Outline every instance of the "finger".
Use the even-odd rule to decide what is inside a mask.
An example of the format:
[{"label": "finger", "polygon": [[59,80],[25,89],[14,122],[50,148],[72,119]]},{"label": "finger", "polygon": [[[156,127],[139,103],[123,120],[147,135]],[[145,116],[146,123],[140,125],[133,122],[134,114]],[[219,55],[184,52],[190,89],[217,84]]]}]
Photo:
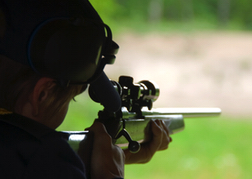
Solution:
[{"label": "finger", "polygon": [[166,133],[167,134],[169,138],[169,142],[172,142],[172,138],[170,137],[170,133],[167,126],[166,125],[164,121],[163,122],[163,128],[165,129]]},{"label": "finger", "polygon": [[160,130],[161,134],[162,132],[161,136],[162,134],[169,135],[169,133],[167,127],[166,128],[165,124],[163,120],[155,120],[155,123],[159,126]]},{"label": "finger", "polygon": [[164,150],[168,148],[168,146],[171,141],[171,139],[169,135],[169,132],[163,120],[160,120],[160,123],[162,127],[162,131],[163,135],[161,143],[158,150],[161,151],[159,150]]},{"label": "finger", "polygon": [[162,121],[162,125],[164,130],[164,134],[163,138],[167,138],[168,142],[170,143],[172,141],[172,137],[171,139],[168,128],[163,120]]},{"label": "finger", "polygon": [[154,152],[158,150],[162,142],[163,138],[163,134],[162,130],[163,131],[161,123],[159,120],[154,120],[156,121],[152,121],[151,124],[152,133],[153,133],[152,139],[150,143],[150,148],[152,152]]},{"label": "finger", "polygon": [[162,120],[162,125],[164,130],[166,131],[167,135],[169,135],[169,131],[167,125],[166,127],[165,121]]},{"label": "finger", "polygon": [[152,120],[151,128],[154,136],[162,136],[163,127],[161,121],[159,120],[154,120],[153,122]]}]

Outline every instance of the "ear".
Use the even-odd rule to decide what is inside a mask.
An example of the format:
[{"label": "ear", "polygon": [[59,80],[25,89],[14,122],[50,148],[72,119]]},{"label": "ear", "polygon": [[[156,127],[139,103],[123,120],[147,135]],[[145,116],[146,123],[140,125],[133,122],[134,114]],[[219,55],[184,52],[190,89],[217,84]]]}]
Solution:
[{"label": "ear", "polygon": [[56,84],[55,85],[55,80],[50,78],[44,77],[40,79],[39,79],[36,84],[33,90],[33,92],[30,100],[33,108],[32,110],[32,114],[35,116],[37,116],[39,113],[41,105],[45,100],[47,100],[50,95],[50,93],[52,89]]}]

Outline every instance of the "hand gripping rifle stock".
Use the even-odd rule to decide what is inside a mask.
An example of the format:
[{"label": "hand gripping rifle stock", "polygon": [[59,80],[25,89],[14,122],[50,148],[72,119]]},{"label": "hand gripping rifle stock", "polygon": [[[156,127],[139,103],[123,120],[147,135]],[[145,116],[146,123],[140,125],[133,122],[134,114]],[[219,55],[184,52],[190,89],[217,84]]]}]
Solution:
[{"label": "hand gripping rifle stock", "polygon": [[[159,89],[157,85],[153,82],[149,81],[141,81],[137,84],[133,84],[133,78],[126,76],[120,76],[118,83],[114,81],[111,81],[114,86],[117,90],[120,95],[122,103],[122,106],[120,110],[116,112],[110,112],[104,109],[98,113],[98,120],[104,124],[108,132],[111,136],[114,143],[122,147],[126,144],[131,152],[138,152],[140,148],[139,141],[144,140],[144,131],[146,127],[150,120],[157,120],[155,119],[163,120],[170,134],[174,134],[179,132],[183,130],[185,126],[184,122],[184,118],[195,117],[206,117],[217,116],[221,114],[221,109],[217,108],[152,108],[153,102],[158,98],[159,94]],[[80,141],[84,139],[88,131],[70,131],[69,143],[75,151],[76,150]],[[95,102],[99,102],[99,101],[90,89],[89,92],[90,96]]]}]

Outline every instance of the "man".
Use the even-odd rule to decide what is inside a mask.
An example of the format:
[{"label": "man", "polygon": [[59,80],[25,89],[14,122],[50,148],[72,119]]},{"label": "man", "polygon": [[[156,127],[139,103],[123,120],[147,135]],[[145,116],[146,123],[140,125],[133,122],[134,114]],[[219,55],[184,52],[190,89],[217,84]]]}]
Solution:
[{"label": "man", "polygon": [[[161,121],[152,121],[150,134],[152,135],[151,139],[144,142],[140,151],[134,155],[127,150],[123,151],[119,147],[112,144],[111,138],[108,134],[103,124],[96,122],[88,129],[93,135],[93,143],[86,145],[80,145],[79,154],[74,153],[67,143],[68,136],[64,133],[54,131],[65,118],[69,103],[75,96],[83,92],[89,84],[93,86],[101,100],[102,104],[109,110],[116,111],[120,106],[117,95],[103,71],[105,65],[113,62],[115,53],[118,47],[112,40],[111,32],[108,26],[103,23],[99,16],[87,0],[39,0],[35,1],[29,0],[22,1],[14,0],[0,0],[0,7],[0,100],[0,149],[1,153],[0,172],[1,178],[102,178],[124,178],[124,163],[145,163],[149,161],[156,151],[166,149],[171,140],[167,129]],[[83,153],[82,148],[92,148],[92,154]],[[87,163],[86,157],[91,158]]]}]

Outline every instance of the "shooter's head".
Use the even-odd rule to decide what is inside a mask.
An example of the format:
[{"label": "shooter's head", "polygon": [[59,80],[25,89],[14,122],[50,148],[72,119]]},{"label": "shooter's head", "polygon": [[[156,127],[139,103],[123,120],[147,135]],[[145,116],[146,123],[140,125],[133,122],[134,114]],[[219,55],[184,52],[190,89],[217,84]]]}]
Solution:
[{"label": "shooter's head", "polygon": [[[104,77],[103,69],[106,64],[112,64],[115,59],[115,55],[119,47],[116,43],[112,41],[112,35],[109,27],[105,25],[97,13],[88,0],[35,0],[37,1],[25,0],[21,1],[17,0],[0,0],[1,15],[0,38],[0,54],[4,57],[12,60],[31,69],[37,76],[44,77],[48,77],[53,79],[59,84],[64,87],[75,85],[89,84],[94,82],[102,76],[101,80],[106,80],[105,84],[109,84],[108,79]],[[95,85],[99,88],[107,88],[98,85]],[[111,91],[113,97],[114,91]]]},{"label": "shooter's head", "polygon": [[118,47],[112,40],[111,32],[109,27],[105,25],[95,10],[87,0],[57,0],[53,1],[45,0],[38,0],[34,1],[26,0],[22,1],[14,0],[1,0],[1,7],[4,14],[6,28],[0,42],[0,50],[1,54],[6,56],[13,60],[29,66],[37,73],[70,83],[88,83],[102,72],[104,65],[108,63],[113,63]]}]

